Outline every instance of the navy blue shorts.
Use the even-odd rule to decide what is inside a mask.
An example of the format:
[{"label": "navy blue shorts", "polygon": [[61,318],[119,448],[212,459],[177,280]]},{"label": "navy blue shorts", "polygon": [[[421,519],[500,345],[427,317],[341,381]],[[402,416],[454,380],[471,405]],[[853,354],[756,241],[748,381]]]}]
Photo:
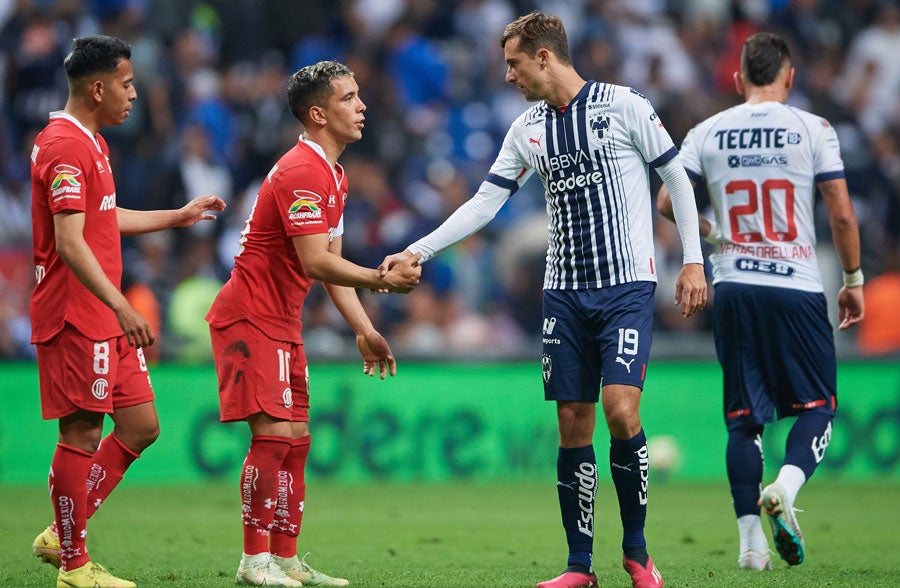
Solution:
[{"label": "navy blue shorts", "polygon": [[651,346],[655,283],[641,281],[593,290],[543,290],[542,370],[546,400],[570,400],[596,403],[599,399],[601,385],[624,384],[643,388]]},{"label": "navy blue shorts", "polygon": [[713,320],[717,354],[723,371],[725,420],[729,430],[760,425],[771,422],[775,410],[779,419],[808,411],[819,412],[833,417],[837,403],[836,390],[836,362],[833,332],[827,313],[827,304],[824,294],[767,286],[758,286],[730,283],[718,283],[714,288]]}]

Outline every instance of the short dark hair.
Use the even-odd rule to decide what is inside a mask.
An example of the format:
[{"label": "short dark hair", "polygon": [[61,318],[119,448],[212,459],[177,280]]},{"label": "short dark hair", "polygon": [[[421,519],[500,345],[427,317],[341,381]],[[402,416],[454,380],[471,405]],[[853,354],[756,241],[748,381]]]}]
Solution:
[{"label": "short dark hair", "polygon": [[789,47],[782,37],[774,33],[762,32],[751,36],[745,41],[742,52],[741,61],[742,72],[747,81],[756,86],[766,86],[774,82],[785,64],[790,65],[791,59]]},{"label": "short dark hair", "polygon": [[303,67],[290,77],[287,84],[287,102],[292,113],[302,124],[307,124],[309,109],[313,106],[324,107],[334,91],[331,81],[343,77],[354,77],[354,72],[344,64],[334,61],[322,61],[315,64]]},{"label": "short dark hair", "polygon": [[64,60],[64,66],[67,77],[70,81],[77,80],[94,74],[114,72],[122,59],[131,60],[131,48],[129,44],[119,38],[102,35],[75,38],[69,53]]},{"label": "short dark hair", "polygon": [[509,39],[518,38],[520,50],[530,57],[534,56],[539,49],[546,48],[556,56],[562,64],[571,66],[572,62],[569,51],[567,36],[563,23],[557,16],[546,13],[535,12],[520,17],[507,25],[500,39],[500,45],[503,49]]}]

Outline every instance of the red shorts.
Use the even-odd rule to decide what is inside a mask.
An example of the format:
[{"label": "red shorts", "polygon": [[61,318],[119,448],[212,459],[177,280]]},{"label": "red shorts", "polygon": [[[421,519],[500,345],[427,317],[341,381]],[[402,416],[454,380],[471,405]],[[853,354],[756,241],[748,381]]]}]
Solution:
[{"label": "red shorts", "polygon": [[302,344],[273,340],[248,321],[240,321],[222,328],[210,327],[212,345],[219,385],[220,409],[220,420],[224,422],[242,420],[254,414],[262,412],[274,418],[298,422],[308,422],[309,399],[307,362]]},{"label": "red shorts", "polygon": [[129,345],[124,335],[105,341],[94,341],[87,338],[68,323],[57,335],[47,342],[36,345],[40,385],[42,415],[43,419],[57,419],[71,414],[80,409],[102,413],[112,413],[118,408],[132,406],[155,400],[142,350]]}]

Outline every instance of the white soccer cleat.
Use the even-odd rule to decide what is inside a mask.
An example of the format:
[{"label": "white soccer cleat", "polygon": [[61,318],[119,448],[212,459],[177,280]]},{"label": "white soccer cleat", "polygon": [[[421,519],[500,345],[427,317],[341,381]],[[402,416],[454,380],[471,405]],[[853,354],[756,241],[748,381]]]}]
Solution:
[{"label": "white soccer cleat", "polygon": [[762,553],[751,549],[749,549],[740,554],[738,562],[739,569],[743,569],[760,571],[773,569],[773,567],[769,553],[767,552]]},{"label": "white soccer cleat", "polygon": [[772,527],[775,546],[778,553],[790,566],[799,565],[804,561],[805,547],[802,534],[794,514],[795,510],[791,501],[788,500],[783,489],[780,484],[774,483],[766,487],[762,492],[759,504],[768,516]]},{"label": "white soccer cleat", "polygon": [[349,586],[349,580],[341,578],[334,578],[316,570],[310,567],[305,561],[309,554],[308,552],[301,561],[296,555],[290,558],[283,558],[276,556],[272,556],[273,560],[287,576],[302,583],[305,586],[316,586],[339,587]]},{"label": "white soccer cleat", "polygon": [[304,584],[299,581],[288,577],[285,573],[273,560],[271,554],[265,552],[254,555],[243,554],[234,582],[239,585],[262,586],[300,587]]}]

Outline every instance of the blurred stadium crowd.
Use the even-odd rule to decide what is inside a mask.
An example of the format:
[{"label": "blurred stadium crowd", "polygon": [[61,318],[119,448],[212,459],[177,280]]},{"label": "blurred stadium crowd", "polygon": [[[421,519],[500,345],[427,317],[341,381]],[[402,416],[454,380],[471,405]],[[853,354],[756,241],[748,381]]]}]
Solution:
[{"label": "blurred stadium crowd", "polygon": [[[584,77],[632,86],[649,97],[678,145],[694,123],[739,101],[731,82],[743,40],[758,29],[779,32],[789,40],[797,70],[791,103],[827,118],[839,131],[849,184],[860,222],[868,304],[865,330],[839,337],[839,351],[876,355],[900,350],[900,99],[900,1],[892,0],[0,0],[0,74],[3,80],[0,127],[0,358],[30,358],[28,302],[33,282],[31,266],[29,159],[34,135],[65,102],[67,89],[61,64],[73,37],[98,33],[116,35],[132,43],[138,101],[125,125],[104,130],[116,175],[118,206],[136,209],[177,208],[198,194],[215,193],[229,204],[220,221],[124,241],[126,294],[162,334],[151,358],[199,363],[211,359],[204,313],[232,267],[240,233],[259,184],[277,158],[296,141],[300,129],[285,106],[284,82],[295,69],[322,59],[342,60],[355,70],[367,109],[363,141],[349,146],[341,160],[350,177],[351,197],[345,216],[344,256],[371,267],[435,227],[476,189],[491,164],[510,122],[527,107],[520,94],[504,82],[505,66],[498,39],[506,23],[533,9],[555,13],[566,23],[575,64]],[[399,357],[530,357],[539,348],[540,302],[547,224],[540,184],[532,179],[483,231],[424,265],[423,284],[408,296],[363,294],[371,315]],[[660,283],[657,297],[656,348],[685,350],[685,341],[708,341],[709,314],[683,321],[672,301],[682,251],[673,225],[656,222]],[[356,357],[354,341],[320,287],[306,300],[304,337],[309,357]],[[820,255],[832,315],[841,269],[829,241],[827,215],[819,208]]]}]

